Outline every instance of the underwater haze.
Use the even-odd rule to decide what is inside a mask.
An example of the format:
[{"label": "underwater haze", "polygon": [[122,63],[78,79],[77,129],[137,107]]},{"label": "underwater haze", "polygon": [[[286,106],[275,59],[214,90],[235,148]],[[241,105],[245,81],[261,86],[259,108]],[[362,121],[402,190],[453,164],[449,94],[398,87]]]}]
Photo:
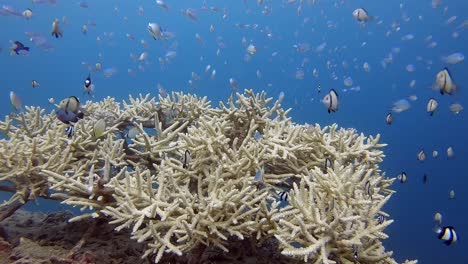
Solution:
[{"label": "underwater haze", "polygon": [[[468,0],[406,0],[400,1],[292,0],[166,1],[167,9],[155,1],[61,0],[13,0],[0,2],[0,70],[0,113],[2,117],[17,111],[28,105],[40,106],[52,112],[57,107],[48,100],[59,101],[73,95],[83,100],[99,101],[109,96],[119,101],[134,95],[150,93],[154,95],[180,91],[208,97],[214,105],[227,99],[234,91],[252,89],[256,92],[264,90],[270,98],[284,96],[282,107],[292,108],[290,115],[294,122],[325,125],[336,123],[341,127],[352,128],[367,135],[381,134],[386,156],[381,166],[387,177],[396,177],[404,172],[407,180],[396,180],[392,187],[396,191],[384,209],[395,221],[387,230],[389,238],[384,241],[385,249],[394,251],[395,260],[418,259],[420,263],[468,263],[465,239],[468,235],[468,176],[466,171],[468,162],[468,125],[464,106],[468,106],[467,94],[468,70],[463,56],[468,53]],[[459,239],[450,246],[444,245],[435,232],[434,215],[438,211],[443,217],[442,226],[453,226]],[[57,203],[40,200],[38,204],[29,204],[28,209],[46,212],[59,209]],[[324,99],[333,89],[338,95],[336,109]],[[161,29],[159,38],[148,30],[149,23],[157,23]],[[52,35],[54,19],[58,19],[56,31],[64,34],[56,38]],[[367,18],[356,17],[352,12],[361,7]],[[92,89],[84,84],[88,75],[92,82]],[[22,50],[15,41],[29,47],[29,51]],[[441,87],[437,75],[442,74],[445,81]],[[446,87],[448,80],[452,81],[453,91]],[[11,194],[1,193],[0,199],[7,199]],[[431,97],[438,106],[429,105]],[[450,146],[454,153],[446,153]],[[418,155],[422,150],[426,159]],[[11,100],[12,91],[16,100]]]}]

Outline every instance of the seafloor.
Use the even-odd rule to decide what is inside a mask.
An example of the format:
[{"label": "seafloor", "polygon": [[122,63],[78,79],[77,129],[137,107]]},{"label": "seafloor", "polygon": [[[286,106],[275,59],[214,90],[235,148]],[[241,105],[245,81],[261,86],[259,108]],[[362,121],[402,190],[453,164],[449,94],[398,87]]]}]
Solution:
[{"label": "seafloor", "polygon": [[[129,263],[133,264],[148,263],[154,263],[153,257],[141,258],[144,252],[144,245],[130,239],[129,231],[118,232],[113,230],[114,226],[107,224],[105,219],[89,219],[78,222],[69,223],[68,220],[74,215],[68,211],[55,212],[47,214],[22,210],[18,210],[11,216],[0,223],[0,264],[92,264]],[[209,247],[199,250],[195,249],[189,254],[181,257],[167,253],[159,263],[188,263],[192,264],[201,263],[294,263],[297,262],[281,255],[272,240],[264,242],[261,247],[254,247],[250,240],[246,239],[242,241],[231,241],[228,247],[231,252],[227,254],[218,249]]]}]

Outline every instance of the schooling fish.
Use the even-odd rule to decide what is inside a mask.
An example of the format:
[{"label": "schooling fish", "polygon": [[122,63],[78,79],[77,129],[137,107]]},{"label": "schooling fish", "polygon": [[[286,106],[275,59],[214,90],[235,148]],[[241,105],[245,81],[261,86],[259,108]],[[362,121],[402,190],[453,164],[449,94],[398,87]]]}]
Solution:
[{"label": "schooling fish", "polygon": [[435,88],[439,90],[442,95],[447,94],[451,94],[457,90],[457,86],[455,85],[452,77],[448,69],[449,68],[445,68],[438,72],[436,76],[436,81],[434,85]]},{"label": "schooling fish", "polygon": [[32,79],[31,84],[33,88],[41,86],[40,85],[40,83],[35,80],[33,80]]},{"label": "schooling fish", "polygon": [[438,106],[438,102],[433,98],[430,98],[427,104],[426,109],[429,114],[431,115],[429,116],[433,116],[433,115]]},{"label": "schooling fish", "polygon": [[59,19],[58,18],[54,19],[54,20],[52,24],[52,28],[51,32],[52,36],[54,36],[56,38],[63,37],[63,33],[59,26]]},{"label": "schooling fish", "polygon": [[392,113],[388,113],[386,116],[386,123],[389,125],[391,125],[393,121],[393,118]]},{"label": "schooling fish", "polygon": [[367,11],[363,8],[356,8],[352,13],[353,16],[357,21],[362,22],[366,22],[372,18]]},{"label": "schooling fish", "polygon": [[399,182],[401,183],[405,183],[407,180],[407,174],[404,172],[403,172],[397,176],[397,180],[401,181]]}]

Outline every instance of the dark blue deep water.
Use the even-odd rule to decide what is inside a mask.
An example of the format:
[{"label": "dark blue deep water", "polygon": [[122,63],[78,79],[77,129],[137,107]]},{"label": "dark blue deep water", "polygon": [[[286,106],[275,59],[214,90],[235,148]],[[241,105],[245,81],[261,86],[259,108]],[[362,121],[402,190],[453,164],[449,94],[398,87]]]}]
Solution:
[{"label": "dark blue deep water", "polygon": [[[458,52],[468,55],[468,0],[442,0],[438,8],[433,8],[430,0],[376,1],[316,0],[293,1],[265,0],[260,6],[253,0],[206,1],[206,11],[202,1],[166,1],[170,8],[168,12],[156,5],[155,1],[59,0],[54,4],[44,1],[11,0],[0,2],[4,6],[0,13],[0,115],[4,116],[13,111],[8,94],[13,91],[23,99],[23,105],[38,105],[51,111],[53,107],[47,101],[52,96],[57,102],[73,94],[84,100],[100,100],[108,96],[122,100],[131,95],[158,93],[158,83],[168,91],[183,91],[209,97],[213,105],[229,96],[232,90],[228,80],[234,77],[240,89],[264,90],[273,98],[284,92],[284,106],[293,108],[291,115],[297,123],[338,124],[343,127],[354,128],[367,135],[381,134],[383,142],[389,144],[385,149],[386,157],[381,167],[390,178],[404,171],[409,175],[406,184],[395,182],[393,188],[397,191],[385,208],[395,222],[386,230],[390,237],[384,242],[387,250],[393,250],[397,260],[417,259],[422,263],[468,263],[465,239],[468,235],[468,158],[468,127],[465,109],[457,115],[449,111],[449,104],[456,103],[468,106],[467,92],[468,68],[465,61],[454,64],[447,64],[441,57]],[[454,226],[460,238],[457,244],[445,247],[433,231],[433,216],[437,211],[443,215],[443,224]],[[432,89],[436,73],[447,66],[460,90],[452,95],[441,95]],[[85,64],[93,66],[99,62],[104,69],[113,68],[117,72],[107,79],[102,72],[91,72],[95,88],[94,99],[83,93],[83,82],[90,71]],[[393,114],[394,123],[390,126],[385,123],[385,117],[394,103],[411,95],[418,97],[407,111]],[[333,87],[340,95],[340,110],[330,115],[320,100]],[[171,40],[153,40],[146,29],[149,22],[159,23],[166,30],[176,34]],[[11,41],[19,41],[32,48],[26,56],[10,56]],[[40,33],[53,48],[45,50],[31,42],[25,32]],[[359,7],[365,8],[373,18],[363,25],[353,18],[352,11]],[[60,209],[57,204],[40,200],[38,205],[30,203],[28,209],[47,211]],[[57,17],[63,30],[63,38],[55,39],[50,34],[52,21]],[[22,13],[27,7],[32,9],[33,17],[29,20],[5,11],[7,5]],[[432,96],[440,105],[432,117],[426,112],[426,104]],[[242,41],[256,45],[257,52],[246,61],[246,47]],[[157,58],[164,58],[168,49],[178,54],[163,66]],[[180,11],[189,8],[193,9],[199,18],[194,22]],[[143,52],[148,52],[148,59],[142,62],[132,60],[131,53],[138,57]],[[423,148],[427,157],[424,162],[417,162],[416,155]],[[202,78],[189,85],[192,71]],[[452,145],[455,157],[448,160],[446,151]],[[310,46],[309,50],[298,52],[294,45]],[[383,66],[382,62],[390,53],[394,61]],[[345,77],[352,77],[352,87],[344,86]],[[295,78],[298,69],[304,72],[303,80]],[[37,80],[41,86],[32,89],[30,80]],[[197,32],[206,43],[202,46],[195,37]],[[456,194],[455,199],[449,200],[449,192],[452,188]],[[362,66],[366,61],[371,67],[367,73]],[[410,63],[416,68],[412,73],[406,69]],[[425,172],[428,176],[428,184],[421,182]],[[438,158],[432,158],[432,150],[440,152]],[[81,32],[84,24],[89,28],[86,35]],[[433,40],[438,44],[434,48],[427,47]],[[209,78],[213,69],[217,69],[215,78]],[[324,49],[318,52],[317,47],[325,43]],[[205,74],[206,65],[211,65],[211,70]],[[210,25],[214,25],[214,32],[210,34]],[[414,88],[409,85],[412,80],[416,81]],[[261,71],[261,78],[257,78],[256,71]],[[272,13],[263,12],[267,6]],[[134,41],[125,35],[132,34]],[[297,12],[302,4],[302,14]],[[313,75],[314,68],[319,74]]]}]

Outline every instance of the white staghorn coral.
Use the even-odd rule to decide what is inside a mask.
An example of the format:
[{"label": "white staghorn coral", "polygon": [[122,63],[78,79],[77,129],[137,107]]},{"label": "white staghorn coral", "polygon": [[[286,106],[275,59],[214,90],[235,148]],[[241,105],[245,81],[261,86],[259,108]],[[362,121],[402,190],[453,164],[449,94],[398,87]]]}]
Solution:
[{"label": "white staghorn coral", "polygon": [[[325,127],[295,124],[287,115],[291,109],[283,110],[279,102],[266,97],[266,93],[255,94],[249,90],[241,94],[237,93],[214,109],[207,99],[181,93],[157,99],[148,96],[130,97],[128,102],[119,103],[109,97],[100,102],[88,102],[84,105],[85,117],[74,124],[76,134],[69,139],[64,131],[66,126],[39,108],[27,107],[26,112],[0,122],[0,130],[6,138],[0,140],[0,183],[10,183],[13,187],[0,185],[0,189],[15,192],[12,198],[1,206],[7,207],[19,201],[24,203],[39,196],[55,199],[90,212],[74,217],[70,221],[77,221],[89,217],[105,219],[119,230],[127,228],[131,231],[131,238],[146,245],[145,257],[153,257],[156,263],[173,254],[178,256],[190,254],[195,257],[208,248],[217,248],[225,252],[232,252],[232,241],[247,240],[253,245],[275,240],[286,262],[304,261],[318,263],[349,263],[357,260],[361,263],[395,263],[389,251],[385,251],[380,241],[386,238],[385,229],[393,220],[377,221],[377,215],[390,216],[381,210],[393,193],[390,187],[394,179],[386,179],[378,167],[384,156],[379,137],[367,137],[352,129],[342,129],[335,125]],[[97,122],[105,123],[106,130],[97,136],[94,130]],[[280,201],[280,192],[288,195],[288,202]],[[127,137],[131,130],[137,130],[133,137]],[[260,179],[255,179],[256,172],[261,172]]]}]

